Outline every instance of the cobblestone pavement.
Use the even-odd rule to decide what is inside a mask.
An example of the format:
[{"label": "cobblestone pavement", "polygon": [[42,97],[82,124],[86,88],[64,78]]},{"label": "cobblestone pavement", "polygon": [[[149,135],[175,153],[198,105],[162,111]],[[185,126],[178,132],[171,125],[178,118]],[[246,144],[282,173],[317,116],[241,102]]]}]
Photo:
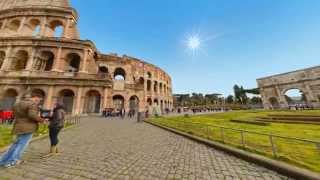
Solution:
[{"label": "cobblestone pavement", "polygon": [[180,136],[152,126],[145,123],[139,124],[129,120],[109,120],[96,117],[84,118],[80,126],[62,132],[60,139],[63,153],[47,159],[41,159],[41,157],[48,149],[48,139],[39,140],[30,145],[24,157],[27,162],[15,168],[0,170],[0,179],[11,179],[15,180],[36,179],[42,180],[63,179],[69,180],[72,179],[100,179],[133,180],[182,179],[250,179],[289,179],[274,172],[242,160]]}]

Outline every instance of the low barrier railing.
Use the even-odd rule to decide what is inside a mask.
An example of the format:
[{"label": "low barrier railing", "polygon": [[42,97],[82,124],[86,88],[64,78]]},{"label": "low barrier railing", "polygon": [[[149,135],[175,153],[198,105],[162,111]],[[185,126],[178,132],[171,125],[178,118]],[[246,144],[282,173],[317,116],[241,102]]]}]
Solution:
[{"label": "low barrier railing", "polygon": [[67,116],[65,120],[65,124],[68,125],[75,125],[80,124],[81,120],[80,116],[76,115],[77,116]]},{"label": "low barrier railing", "polygon": [[179,130],[205,138],[211,140],[216,141],[235,146],[239,148],[247,150],[265,154],[272,157],[295,162],[303,166],[309,167],[316,163],[316,162],[320,162],[320,141],[278,135],[251,131],[240,129],[226,127],[206,124],[186,121],[170,120],[167,119],[163,121],[152,121],[157,124],[171,128]]}]

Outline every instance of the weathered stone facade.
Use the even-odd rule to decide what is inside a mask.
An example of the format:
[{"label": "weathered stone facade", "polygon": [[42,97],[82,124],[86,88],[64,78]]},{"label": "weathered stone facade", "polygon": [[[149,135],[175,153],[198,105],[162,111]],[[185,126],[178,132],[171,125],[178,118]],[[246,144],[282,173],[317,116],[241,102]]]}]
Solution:
[{"label": "weathered stone facade", "polygon": [[289,90],[293,89],[297,89],[301,91],[304,95],[306,99],[306,103],[311,106],[316,108],[320,108],[320,66],[316,66],[318,67],[313,67],[286,73],[272,76],[263,78],[257,80],[258,84],[261,94],[264,106],[267,109],[288,108],[288,102],[284,94]]},{"label": "weathered stone facade", "polygon": [[72,8],[67,0],[26,0],[22,1],[14,0],[1,0],[0,5],[0,94],[2,108],[10,108],[17,97],[29,92],[36,92],[44,95],[44,108],[51,109],[55,100],[61,98],[65,103],[69,112],[75,114],[100,112],[104,108],[124,108],[128,110],[134,108],[140,111],[156,107],[159,109],[172,108],[172,88],[170,76],[158,67],[138,59],[126,56],[119,57],[113,54],[107,55],[99,53],[93,42],[86,40],[81,40],[77,27],[78,16],[76,10]]}]

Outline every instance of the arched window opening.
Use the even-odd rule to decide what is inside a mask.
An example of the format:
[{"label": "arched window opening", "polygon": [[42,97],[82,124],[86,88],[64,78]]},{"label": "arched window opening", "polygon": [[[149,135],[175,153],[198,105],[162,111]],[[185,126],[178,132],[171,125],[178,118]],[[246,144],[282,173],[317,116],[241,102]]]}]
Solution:
[{"label": "arched window opening", "polygon": [[39,36],[40,34],[40,25],[39,25],[37,26],[36,26],[32,34],[32,36]]},{"label": "arched window opening", "polygon": [[39,36],[40,34],[40,21],[36,19],[32,19],[30,22],[30,26],[32,30],[32,36]]},{"label": "arched window opening", "polygon": [[133,115],[137,112],[139,111],[139,98],[136,96],[132,96],[129,101],[129,108],[131,112]]},{"label": "arched window opening", "polygon": [[63,36],[63,27],[62,26],[58,26],[57,28],[56,26],[54,33],[55,31],[54,36],[55,37],[57,37],[58,38]]},{"label": "arched window opening", "polygon": [[126,76],[126,74],[125,70],[121,68],[117,68],[114,73],[114,79],[118,81],[124,81]]},{"label": "arched window opening", "polygon": [[88,113],[99,113],[100,111],[101,100],[101,96],[99,92],[95,90],[92,90],[86,93],[85,104],[85,112]]},{"label": "arched window opening", "polygon": [[124,108],[124,97],[120,95],[115,95],[113,98],[113,105],[116,110],[120,110]]},{"label": "arched window opening", "polygon": [[152,87],[151,83],[152,84],[151,80],[147,80],[147,91],[151,91],[151,85]]},{"label": "arched window opening", "polygon": [[158,82],[156,80],[154,83],[154,92],[157,92],[158,88]]},{"label": "arched window opening", "polygon": [[152,99],[150,98],[147,99],[147,104],[150,106],[152,106]]},{"label": "arched window opening", "polygon": [[43,56],[45,60],[45,69],[43,70],[47,71],[51,71],[53,67],[54,59],[54,55],[53,53],[48,51],[49,52],[45,52],[44,51]]},{"label": "arched window opening", "polygon": [[14,20],[10,22],[8,28],[12,31],[13,31],[17,32],[20,26],[21,22],[18,20]]},{"label": "arched window opening", "polygon": [[74,100],[75,95],[73,91],[71,90],[65,89],[67,90],[62,90],[59,94],[59,101],[62,102],[65,107],[66,112],[70,114],[71,113],[73,112]]},{"label": "arched window opening", "polygon": [[9,89],[5,92],[4,97],[0,102],[0,109],[5,110],[12,110],[17,98],[18,94],[16,90],[12,89]]},{"label": "arched window opening", "polygon": [[40,70],[49,71],[52,69],[54,60],[54,54],[52,52],[48,51],[44,51],[40,53],[39,57],[37,57],[37,58],[34,65],[33,69],[40,71]]},{"label": "arched window opening", "polygon": [[55,20],[57,21],[52,21],[50,24],[51,29],[53,33],[53,37],[55,37],[59,38],[63,36],[63,30],[64,32],[63,23],[61,21]]},{"label": "arched window opening", "polygon": [[163,86],[161,82],[159,85],[159,90],[161,94],[162,92],[162,88]]},{"label": "arched window opening", "polygon": [[100,78],[106,78],[108,75],[108,68],[104,66],[100,66],[99,68],[98,75]]},{"label": "arched window opening", "polygon": [[151,72],[148,72],[147,75],[148,78],[152,78],[152,76]]},{"label": "arched window opening", "polygon": [[20,71],[25,69],[27,64],[28,58],[28,53],[26,51],[22,50],[21,50],[17,52],[13,58],[12,65],[11,63],[11,68],[9,69],[16,71]]},{"label": "arched window opening", "polygon": [[145,80],[143,79],[145,78],[141,77],[139,79],[139,83],[140,85],[144,85]]},{"label": "arched window opening", "polygon": [[109,74],[108,73],[108,68],[104,66],[100,66],[99,69],[99,73]]},{"label": "arched window opening", "polygon": [[154,105],[158,106],[159,104],[159,103],[158,99],[154,99]]},{"label": "arched window opening", "polygon": [[70,53],[72,54],[68,54],[67,59],[66,58],[68,66],[67,68],[67,72],[79,72],[80,64],[81,59],[79,55],[74,53]]},{"label": "arched window opening", "polygon": [[307,100],[305,94],[299,89],[290,89],[285,92],[285,97],[287,102],[289,106],[294,106],[304,104],[308,103],[307,102]]},{"label": "arched window opening", "polygon": [[5,52],[4,51],[0,51],[0,69],[1,69],[5,59]]}]

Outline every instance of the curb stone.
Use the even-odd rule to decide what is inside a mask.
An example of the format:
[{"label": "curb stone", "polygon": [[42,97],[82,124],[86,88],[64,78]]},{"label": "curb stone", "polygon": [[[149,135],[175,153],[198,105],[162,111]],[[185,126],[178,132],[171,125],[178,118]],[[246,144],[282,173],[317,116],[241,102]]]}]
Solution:
[{"label": "curb stone", "polygon": [[221,143],[215,142],[199,137],[190,134],[171,128],[166,127],[149,121],[145,121],[145,122],[162,129],[169,131],[178,135],[183,136],[194,141],[204,144],[232,155],[244,160],[261,166],[292,178],[304,180],[320,180],[320,174],[304,169],[297,167],[291,165],[283,162],[278,161],[259,155],[251,153],[250,153],[246,151],[231,147]]}]

